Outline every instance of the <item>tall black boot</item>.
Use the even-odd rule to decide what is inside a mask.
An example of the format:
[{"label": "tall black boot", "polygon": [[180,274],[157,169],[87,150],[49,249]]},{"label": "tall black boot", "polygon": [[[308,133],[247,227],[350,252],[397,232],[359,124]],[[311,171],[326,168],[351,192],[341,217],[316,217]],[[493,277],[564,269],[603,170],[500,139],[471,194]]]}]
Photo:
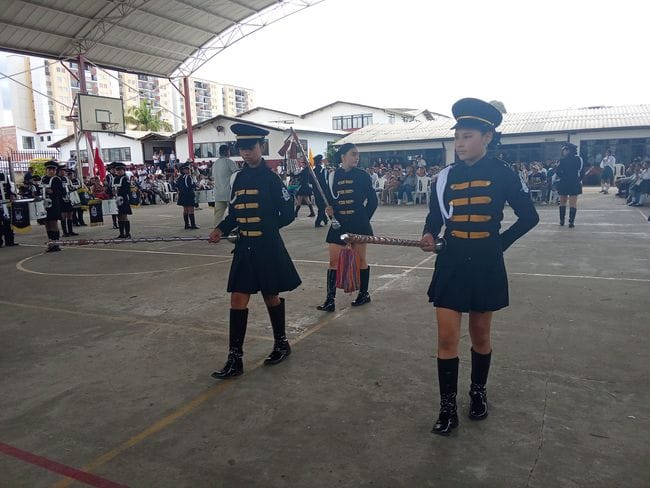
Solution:
[{"label": "tall black boot", "polygon": [[286,360],[291,353],[291,349],[288,341],[286,337],[285,326],[285,300],[280,297],[280,304],[272,307],[267,307],[273,331],[274,339],[274,346],[272,351],[269,356],[265,359],[264,363],[267,365],[274,365]]},{"label": "tall black boot", "polygon": [[121,221],[118,220],[119,234],[118,239],[123,239],[126,237],[125,234],[125,225],[124,227],[125,222]]},{"label": "tall black boot", "polygon": [[437,359],[440,394],[440,412],[431,432],[440,435],[447,436],[451,434],[454,428],[458,427],[458,420],[456,400],[459,358],[449,359]]},{"label": "tall black boot", "polygon": [[569,228],[573,228],[575,227],[574,220],[575,222],[575,217],[577,212],[577,208],[575,207],[570,207],[569,210]]},{"label": "tall black boot", "polygon": [[118,229],[118,220],[117,215],[113,214],[114,215],[111,215],[114,229]]},{"label": "tall black boot", "polygon": [[87,226],[87,225],[84,221],[83,215],[84,211],[82,208],[81,208],[76,209],[76,210],[78,225],[81,226]]},{"label": "tall black boot", "polygon": [[315,215],[313,208],[313,205],[309,204],[308,207],[310,211],[310,215],[309,213],[308,217],[314,217]]},{"label": "tall black boot", "polygon": [[[59,231],[47,231],[48,239],[49,237],[50,241],[55,241],[60,239],[60,236]],[[60,247],[59,246],[55,244],[50,244],[52,245],[48,245],[48,248],[46,252],[52,252],[61,251]]]},{"label": "tall black boot", "polygon": [[223,368],[220,370],[213,372],[211,376],[218,379],[223,379],[241,375],[243,372],[243,345],[246,333],[248,313],[248,309],[238,310],[234,309],[230,309],[229,342],[229,352],[227,360]]},{"label": "tall black boot", "polygon": [[66,222],[67,222],[68,234],[71,236],[78,236],[79,234],[73,231],[73,220],[71,219],[67,219]]},{"label": "tall black boot", "polygon": [[301,207],[302,206],[298,205],[295,210],[295,216],[297,219],[299,211]]},{"label": "tall black boot", "polygon": [[80,210],[76,208],[73,209],[72,218],[73,226],[79,226],[79,224],[77,210]]},{"label": "tall black boot", "polygon": [[63,236],[64,237],[69,237],[70,235],[68,232],[67,228],[67,224],[66,220],[62,219],[60,220]]},{"label": "tall black boot", "polygon": [[130,228],[130,221],[126,220],[128,221],[124,221],[124,226],[125,238],[131,239]]},{"label": "tall black boot", "polygon": [[195,219],[195,215],[192,213],[193,214],[189,214],[189,219],[191,224],[190,228],[193,229],[199,229],[200,227],[196,225]]},{"label": "tall black boot", "polygon": [[559,206],[560,224],[560,226],[564,226],[566,213],[566,206]]},{"label": "tall black boot", "polygon": [[189,221],[189,217],[187,213],[184,212],[183,214],[183,218],[185,226],[184,228],[186,229],[190,229]]},{"label": "tall black boot", "polygon": [[487,354],[482,354],[478,353],[472,349],[471,354],[472,369],[471,374],[471,385],[469,394],[470,398],[469,418],[472,420],[484,420],[488,415],[488,406],[486,389],[486,385],[490,366],[491,356],[491,352]]},{"label": "tall black boot", "polygon": [[335,311],[336,282],[337,273],[337,269],[327,269],[327,296],[325,302],[317,307],[318,310],[330,312]]},{"label": "tall black boot", "polygon": [[356,299],[352,302],[352,306],[360,306],[370,302],[371,300],[370,296],[368,292],[369,281],[370,267],[360,270],[360,288],[359,293]]}]

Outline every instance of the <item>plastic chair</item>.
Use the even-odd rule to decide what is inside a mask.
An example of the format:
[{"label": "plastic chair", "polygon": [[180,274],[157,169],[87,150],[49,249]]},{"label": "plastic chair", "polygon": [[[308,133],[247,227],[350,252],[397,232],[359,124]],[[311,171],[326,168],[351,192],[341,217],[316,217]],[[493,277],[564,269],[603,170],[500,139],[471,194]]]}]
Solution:
[{"label": "plastic chair", "polygon": [[418,176],[417,179],[416,188],[414,192],[414,203],[421,203],[423,195],[426,199],[427,203],[429,202],[431,187],[431,178],[427,176]]}]

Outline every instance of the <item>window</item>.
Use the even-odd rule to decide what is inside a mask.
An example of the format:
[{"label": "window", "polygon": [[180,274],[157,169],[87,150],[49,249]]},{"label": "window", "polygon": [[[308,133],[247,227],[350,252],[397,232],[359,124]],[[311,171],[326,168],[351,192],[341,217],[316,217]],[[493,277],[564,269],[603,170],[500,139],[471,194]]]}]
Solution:
[{"label": "window", "polygon": [[30,136],[22,136],[22,143],[23,149],[33,149],[35,148],[35,144],[34,137]]},{"label": "window", "polygon": [[[111,161],[131,161],[131,149],[128,147],[123,147],[119,148],[113,148],[101,149],[102,154],[102,158],[104,162]],[[82,152],[82,158],[83,156],[83,150]]]},{"label": "window", "polygon": [[[194,157],[202,159],[213,158],[219,158],[218,151],[219,147],[224,144],[229,146],[231,155],[234,157],[239,156],[239,151],[236,141],[226,141],[222,142],[202,143],[194,143]],[[269,148],[268,139],[265,139],[262,151],[263,156],[269,156]],[[306,140],[301,140],[301,144],[306,148]]]},{"label": "window", "polygon": [[356,129],[364,127],[372,124],[373,117],[372,114],[361,114],[357,115],[341,116],[336,116],[332,118],[332,126],[334,130],[345,130]]},{"label": "window", "polygon": [[44,142],[44,136],[40,136],[40,141],[43,142]]}]

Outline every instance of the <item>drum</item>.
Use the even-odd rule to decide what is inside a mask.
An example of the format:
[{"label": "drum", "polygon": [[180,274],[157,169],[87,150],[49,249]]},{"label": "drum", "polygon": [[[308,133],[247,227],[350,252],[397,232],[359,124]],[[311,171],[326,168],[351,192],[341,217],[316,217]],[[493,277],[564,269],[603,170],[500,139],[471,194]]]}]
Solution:
[{"label": "drum", "polygon": [[105,215],[117,215],[118,213],[117,203],[115,199],[110,199],[106,200],[102,200],[102,214]]},{"label": "drum", "polygon": [[43,200],[35,200],[29,203],[30,211],[30,217],[37,220],[46,219],[47,214]]},{"label": "drum", "polygon": [[74,206],[72,207],[77,207],[81,205],[81,200],[79,195],[77,191],[73,191],[69,193],[69,195],[70,203]]}]

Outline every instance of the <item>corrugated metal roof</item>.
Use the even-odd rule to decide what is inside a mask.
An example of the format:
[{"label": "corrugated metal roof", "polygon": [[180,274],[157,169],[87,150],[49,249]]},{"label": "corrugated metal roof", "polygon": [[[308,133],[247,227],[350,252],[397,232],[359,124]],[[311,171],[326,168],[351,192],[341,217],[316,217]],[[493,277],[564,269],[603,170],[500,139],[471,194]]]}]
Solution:
[{"label": "corrugated metal roof", "polygon": [[101,0],[0,0],[0,49],[58,59],[72,58],[82,53],[91,61],[99,66],[168,78],[185,62],[213,39],[239,23],[271,6],[281,3],[276,0],[133,0],[129,2]]},{"label": "corrugated metal roof", "polygon": [[[582,108],[535,112],[507,113],[498,129],[504,135],[511,135],[578,131],[629,128],[650,127],[650,104],[638,105]],[[413,122],[402,124],[379,124],[368,126],[358,130],[341,140],[337,144],[347,143],[364,144],[386,142],[425,140],[440,140],[453,139],[453,131],[454,119],[440,119],[432,121]]]}]

